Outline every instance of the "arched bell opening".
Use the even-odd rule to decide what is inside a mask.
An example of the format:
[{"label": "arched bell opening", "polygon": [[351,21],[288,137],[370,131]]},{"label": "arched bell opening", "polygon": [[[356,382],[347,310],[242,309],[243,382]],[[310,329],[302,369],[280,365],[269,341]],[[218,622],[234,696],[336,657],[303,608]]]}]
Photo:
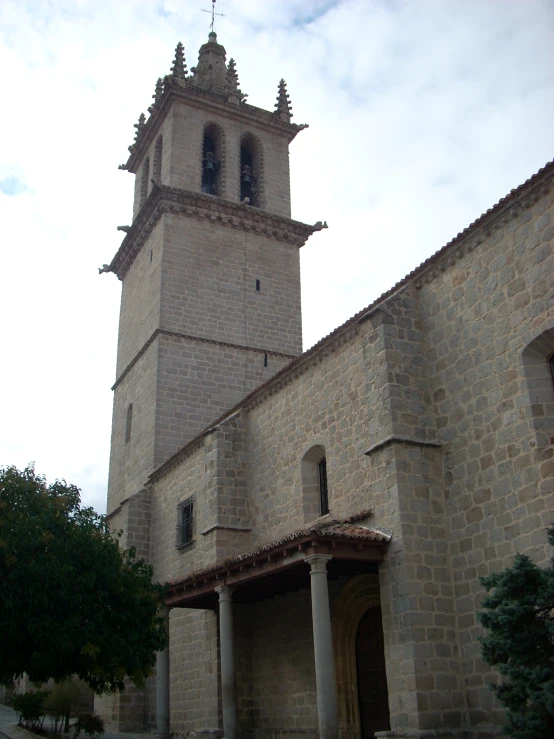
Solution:
[{"label": "arched bell opening", "polygon": [[240,147],[240,201],[246,204],[256,207],[261,207],[260,197],[261,173],[261,149],[257,140],[250,134],[246,134],[241,138]]},{"label": "arched bell opening", "polygon": [[223,135],[219,128],[214,124],[209,124],[204,128],[202,158],[202,182],[201,186],[202,192],[211,195],[222,196],[222,188],[221,167],[223,144]]}]

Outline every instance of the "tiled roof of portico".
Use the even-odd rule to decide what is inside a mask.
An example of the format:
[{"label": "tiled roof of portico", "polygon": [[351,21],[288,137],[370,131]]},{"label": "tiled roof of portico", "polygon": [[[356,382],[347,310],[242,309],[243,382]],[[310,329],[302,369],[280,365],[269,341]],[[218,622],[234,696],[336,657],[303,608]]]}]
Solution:
[{"label": "tiled roof of portico", "polygon": [[[186,607],[213,608],[216,604],[215,588],[224,585],[242,586],[248,601],[264,598],[266,593],[291,590],[308,584],[307,578],[306,557],[315,554],[326,554],[331,556],[329,566],[336,575],[352,572],[352,563],[375,565],[382,561],[391,536],[388,532],[362,525],[356,522],[371,515],[371,511],[364,511],[342,521],[334,520],[323,522],[298,530],[249,552],[238,555],[192,573],[170,584],[166,596],[166,604],[171,607]],[[272,579],[267,588],[261,585],[262,580]],[[273,587],[277,582],[279,575],[281,580],[279,587]]]}]

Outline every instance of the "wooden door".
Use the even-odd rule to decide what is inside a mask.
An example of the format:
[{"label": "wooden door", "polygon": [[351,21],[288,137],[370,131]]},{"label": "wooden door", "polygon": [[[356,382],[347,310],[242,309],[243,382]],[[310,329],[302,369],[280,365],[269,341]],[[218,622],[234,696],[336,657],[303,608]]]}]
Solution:
[{"label": "wooden door", "polygon": [[362,618],[358,629],[356,641],[356,652],[359,702],[362,739],[373,738],[375,732],[390,729],[390,722],[386,676],[381,611],[380,607],[376,606],[369,609]]}]

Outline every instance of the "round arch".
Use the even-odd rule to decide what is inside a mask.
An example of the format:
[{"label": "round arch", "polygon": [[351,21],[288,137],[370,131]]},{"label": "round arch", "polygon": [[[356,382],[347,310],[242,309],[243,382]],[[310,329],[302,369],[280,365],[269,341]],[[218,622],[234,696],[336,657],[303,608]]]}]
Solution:
[{"label": "round arch", "polygon": [[332,614],[333,645],[337,691],[337,704],[339,724],[342,738],[359,737],[361,732],[358,697],[356,654],[356,637],[362,617],[372,607],[381,605],[378,573],[357,575],[346,583],[333,603]]},{"label": "round arch", "polygon": [[[256,185],[255,202],[250,203],[259,208],[264,208],[264,153],[262,143],[259,137],[255,134],[251,132],[246,132],[241,135],[239,142],[239,178],[242,174],[243,166],[243,150],[246,150],[250,158],[250,169],[255,178]],[[239,180],[239,200],[241,200],[241,189]]]}]

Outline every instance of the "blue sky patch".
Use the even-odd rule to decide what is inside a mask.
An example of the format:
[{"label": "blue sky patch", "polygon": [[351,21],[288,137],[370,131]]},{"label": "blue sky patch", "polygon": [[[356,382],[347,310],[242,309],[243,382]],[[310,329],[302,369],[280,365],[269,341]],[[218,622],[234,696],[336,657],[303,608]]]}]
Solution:
[{"label": "blue sky patch", "polygon": [[16,177],[12,175],[12,176],[0,180],[0,192],[6,195],[11,196],[15,196],[27,191],[28,189],[24,182],[21,181]]}]

